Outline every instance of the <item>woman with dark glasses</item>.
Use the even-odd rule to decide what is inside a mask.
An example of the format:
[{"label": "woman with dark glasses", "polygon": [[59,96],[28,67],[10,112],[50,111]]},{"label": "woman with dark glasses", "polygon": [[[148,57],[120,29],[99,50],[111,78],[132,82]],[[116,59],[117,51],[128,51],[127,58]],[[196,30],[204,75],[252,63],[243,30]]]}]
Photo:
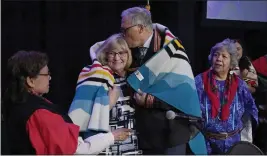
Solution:
[{"label": "woman with dark glasses", "polygon": [[62,112],[57,106],[42,96],[44,94],[49,93],[49,82],[51,78],[48,67],[48,58],[46,54],[33,51],[19,51],[8,60],[8,70],[9,84],[4,97],[5,113],[5,118],[4,118],[7,128],[7,136],[10,149],[10,154],[48,155],[51,154],[92,154],[97,153],[114,143],[114,140],[123,140],[127,138],[129,133],[128,129],[120,129],[104,134],[102,133],[83,139],[79,135],[79,126],[75,125],[67,114]]}]

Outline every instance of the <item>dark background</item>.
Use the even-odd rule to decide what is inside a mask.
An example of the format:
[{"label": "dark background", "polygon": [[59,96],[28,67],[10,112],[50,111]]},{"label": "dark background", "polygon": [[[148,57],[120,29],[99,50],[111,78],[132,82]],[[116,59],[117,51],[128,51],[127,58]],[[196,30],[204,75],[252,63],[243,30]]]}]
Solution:
[{"label": "dark background", "polygon": [[[118,32],[120,28],[120,15],[123,10],[130,7],[145,5],[146,1],[105,1],[53,1],[2,1],[1,9],[2,21],[2,30],[1,73],[2,89],[1,93],[3,93],[6,86],[5,82],[7,78],[5,75],[6,64],[9,57],[19,50],[39,50],[47,53],[50,58],[50,62],[49,66],[52,73],[52,78],[50,92],[47,96],[53,102],[62,106],[67,110],[73,98],[78,75],[83,66],[91,63],[88,50],[94,43],[105,39],[112,34]],[[153,22],[162,24],[168,27],[177,36],[181,39],[187,51],[195,76],[209,67],[207,59],[210,49],[214,44],[226,38],[238,38],[244,41],[249,56],[254,59],[266,53],[267,45],[267,28],[260,24],[256,23],[251,26],[244,22],[236,22],[221,21],[215,25],[204,20],[205,12],[205,2],[197,1],[150,1]]]}]

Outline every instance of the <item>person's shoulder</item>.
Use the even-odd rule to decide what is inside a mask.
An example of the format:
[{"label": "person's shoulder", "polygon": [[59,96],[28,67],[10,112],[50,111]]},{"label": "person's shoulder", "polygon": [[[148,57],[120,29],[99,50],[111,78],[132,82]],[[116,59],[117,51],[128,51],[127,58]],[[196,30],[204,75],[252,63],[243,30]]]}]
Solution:
[{"label": "person's shoulder", "polygon": [[247,86],[246,82],[237,75],[236,74],[236,79],[237,77],[239,87],[246,87]]},{"label": "person's shoulder", "polygon": [[161,32],[165,32],[168,28],[165,26],[159,23],[153,23],[153,29],[156,29],[160,31]]},{"label": "person's shoulder", "polygon": [[42,123],[48,123],[50,119],[54,121],[57,118],[61,118],[61,116],[50,111],[50,110],[43,108],[38,108],[40,109],[36,109],[30,116],[27,122],[28,123],[37,123],[35,122]]},{"label": "person's shoulder", "polygon": [[204,73],[202,73],[198,74],[195,78],[195,83],[197,88],[203,88],[203,84],[202,75]]},{"label": "person's shoulder", "polygon": [[103,65],[96,59],[95,58],[92,62],[92,64],[87,65],[82,68],[84,69],[89,69],[97,67],[103,67]]},{"label": "person's shoulder", "polygon": [[99,61],[95,59],[91,65],[86,65],[88,66],[83,67],[81,72],[87,72],[100,71],[104,71],[110,73],[112,75],[113,72],[112,71],[108,66],[102,65]]},{"label": "person's shoulder", "polygon": [[248,86],[246,82],[238,76],[237,75],[238,85],[238,90],[242,92],[242,91],[246,91],[247,93],[248,89]]},{"label": "person's shoulder", "polygon": [[202,77],[203,73],[198,74],[195,78],[196,83],[197,82],[202,81]]},{"label": "person's shoulder", "polygon": [[93,63],[93,64],[83,67],[83,68],[80,72],[79,76],[78,77],[78,83],[82,82],[86,82],[83,80],[87,80],[92,79],[90,80],[95,81],[97,79],[102,82],[107,80],[110,83],[108,84],[113,84],[115,81],[113,74],[114,72],[107,66],[103,65],[97,60],[96,59]]}]

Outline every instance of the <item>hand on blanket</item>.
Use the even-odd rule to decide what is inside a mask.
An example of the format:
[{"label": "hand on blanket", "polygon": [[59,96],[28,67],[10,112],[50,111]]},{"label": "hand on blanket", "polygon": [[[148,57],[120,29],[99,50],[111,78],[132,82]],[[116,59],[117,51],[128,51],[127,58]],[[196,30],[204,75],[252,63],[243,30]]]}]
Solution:
[{"label": "hand on blanket", "polygon": [[137,93],[134,94],[134,99],[135,99],[137,104],[143,106],[147,108],[153,108],[154,96],[151,95],[143,92],[139,89],[138,89]]},{"label": "hand on blanket", "polygon": [[117,129],[113,131],[112,130],[113,137],[114,135],[114,140],[117,141],[122,141],[126,140],[129,136],[130,134],[131,136],[131,131],[133,130],[125,128],[119,128],[121,129]]},{"label": "hand on blanket", "polygon": [[146,104],[145,103],[145,100],[147,93],[142,92],[139,88],[138,90],[134,95],[134,99],[135,99],[137,104],[142,105]]},{"label": "hand on blanket", "polygon": [[142,92],[139,88],[135,94],[134,93],[134,98],[137,104],[140,105],[144,105],[145,103],[146,97],[146,93]]},{"label": "hand on blanket", "polygon": [[119,97],[120,93],[120,91],[118,87],[114,85],[112,89],[110,86],[108,94],[109,96],[109,101],[110,109],[115,105]]}]

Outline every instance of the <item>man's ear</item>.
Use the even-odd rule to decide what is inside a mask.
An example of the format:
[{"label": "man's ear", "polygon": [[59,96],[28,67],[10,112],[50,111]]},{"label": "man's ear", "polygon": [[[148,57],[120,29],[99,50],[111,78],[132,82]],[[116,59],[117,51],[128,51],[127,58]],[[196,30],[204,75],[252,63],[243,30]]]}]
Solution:
[{"label": "man's ear", "polygon": [[26,80],[26,84],[31,88],[33,88],[35,86],[34,83],[34,79],[29,77],[27,77]]}]

